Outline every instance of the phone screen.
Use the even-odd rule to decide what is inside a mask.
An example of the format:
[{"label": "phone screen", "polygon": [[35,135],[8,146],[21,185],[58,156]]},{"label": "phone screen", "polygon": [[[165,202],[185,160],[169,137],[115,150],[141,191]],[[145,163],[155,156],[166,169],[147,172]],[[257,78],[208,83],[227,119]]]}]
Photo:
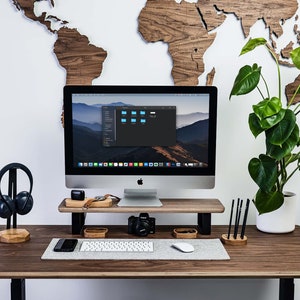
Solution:
[{"label": "phone screen", "polygon": [[76,239],[60,239],[57,243],[54,248],[54,251],[59,252],[70,252],[74,251],[75,248],[78,242],[78,240]]}]

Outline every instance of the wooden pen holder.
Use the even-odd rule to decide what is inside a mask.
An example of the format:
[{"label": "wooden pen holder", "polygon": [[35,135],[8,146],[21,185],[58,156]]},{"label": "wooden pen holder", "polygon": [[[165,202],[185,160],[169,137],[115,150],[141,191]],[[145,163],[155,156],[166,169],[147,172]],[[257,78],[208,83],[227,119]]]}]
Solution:
[{"label": "wooden pen holder", "polygon": [[230,235],[229,239],[227,234],[222,234],[221,239],[221,240],[224,244],[233,245],[246,245],[247,243],[247,236],[244,235],[243,240],[240,235],[241,234],[237,234],[237,236],[235,239],[233,234],[230,234]]}]

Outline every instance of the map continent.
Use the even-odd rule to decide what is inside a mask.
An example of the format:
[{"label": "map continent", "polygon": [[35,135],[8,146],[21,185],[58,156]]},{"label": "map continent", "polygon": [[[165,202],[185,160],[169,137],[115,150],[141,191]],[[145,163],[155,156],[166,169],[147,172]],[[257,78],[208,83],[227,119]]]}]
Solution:
[{"label": "map continent", "polygon": [[241,23],[241,27],[245,37],[249,35],[250,28],[254,25],[257,20],[262,19],[269,30],[273,46],[275,47],[275,43],[272,39],[273,33],[277,38],[283,34],[282,26],[286,20],[292,18],[295,14],[298,8],[297,0],[293,0],[286,2],[280,2],[277,0],[270,0],[266,1],[256,0],[249,1],[245,0],[200,0],[196,3],[188,3],[184,1],[178,3],[173,0],[148,0],[139,17],[139,31],[147,42],[152,42],[163,41],[169,45],[169,52],[173,61],[172,75],[174,80],[175,85],[197,85],[199,76],[204,72],[204,67],[203,56],[205,52],[213,42],[215,37],[215,33],[209,33],[224,22],[227,14],[234,14]]},{"label": "map continent", "polygon": [[139,30],[146,41],[151,42],[163,41],[168,44],[171,57],[173,62],[172,75],[175,85],[197,85],[199,76],[203,73],[204,69],[203,55],[213,42],[215,38],[215,34],[209,34],[202,22],[199,12],[194,4],[183,2],[179,4],[172,0],[153,1],[149,0],[139,16]]},{"label": "map continent", "polygon": [[[57,39],[54,47],[54,51],[59,63],[66,71],[66,84],[71,85],[91,85],[93,80],[101,75],[103,64],[107,56],[107,52],[103,49],[90,44],[88,39],[86,36],[82,35],[75,29],[70,29],[64,26],[68,23],[69,22],[60,20],[60,19],[54,16],[47,16],[45,11],[41,16],[36,16],[34,12],[34,5],[37,0],[12,0],[17,9],[23,11],[26,17],[43,25],[52,33],[57,33]],[[58,30],[52,30],[51,25],[51,20],[55,20],[55,22],[60,22],[63,26]],[[54,0],[46,0],[49,1],[51,6],[54,6]]]},{"label": "map continent", "polygon": [[60,65],[66,69],[66,84],[81,85],[90,85],[94,79],[100,76],[103,63],[108,53],[102,49],[90,44],[87,37],[81,34],[75,29],[71,29],[63,27],[57,31],[58,37],[56,43],[55,41],[54,51],[58,60]]},{"label": "map continent", "polygon": [[[298,0],[291,0],[283,2],[278,0],[200,0],[196,1],[162,0],[148,0],[138,16],[138,30],[146,43],[153,43],[161,41],[168,45],[168,50],[173,64],[171,74],[175,85],[199,85],[199,77],[204,73],[205,65],[203,58],[206,51],[213,43],[217,33],[216,29],[223,23],[228,14],[232,14],[240,21],[241,29],[246,39],[249,35],[250,29],[258,20],[262,20],[269,33],[270,46],[276,51],[280,64],[289,66],[288,53],[295,46],[291,41],[282,49],[277,49],[276,41],[283,33],[283,26],[288,19],[294,22],[293,34],[297,37],[298,44],[300,40],[297,23]],[[68,28],[68,22],[46,12],[36,15],[34,10],[35,4],[41,1],[47,1],[50,8],[55,6],[55,0],[7,0],[12,2],[17,9],[23,12],[26,17],[44,26],[50,32],[58,36],[54,46],[54,52],[61,67],[66,69],[66,84],[90,85],[95,78],[101,76],[103,65],[108,53],[103,49],[90,44],[88,37],[83,35],[76,29]],[[296,81],[286,86],[286,95],[290,96],[299,83],[300,77]],[[216,68],[208,71],[207,85],[212,85]],[[59,29],[52,29],[52,22],[61,24]]]}]

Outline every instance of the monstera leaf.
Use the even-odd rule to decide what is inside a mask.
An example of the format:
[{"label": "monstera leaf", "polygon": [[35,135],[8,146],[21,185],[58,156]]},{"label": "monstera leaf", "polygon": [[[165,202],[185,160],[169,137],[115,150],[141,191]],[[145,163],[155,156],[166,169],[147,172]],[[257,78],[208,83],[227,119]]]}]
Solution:
[{"label": "monstera leaf", "polygon": [[255,38],[253,39],[251,38],[242,49],[240,55],[246,54],[247,53],[253,50],[257,47],[259,46],[266,45],[267,42],[266,39],[262,38]]},{"label": "monstera leaf", "polygon": [[231,91],[230,96],[235,95],[237,95],[235,96],[247,94],[249,93],[256,88],[259,82],[261,74],[261,68],[260,66],[259,68],[257,64],[252,65],[254,66],[247,65],[241,68],[235,80],[233,87]]},{"label": "monstera leaf", "polygon": [[276,183],[278,177],[276,160],[266,155],[262,154],[257,158],[252,158],[249,163],[248,166],[248,170],[251,177],[259,187],[261,190],[267,193],[272,191],[273,187]]},{"label": "monstera leaf", "polygon": [[267,193],[259,189],[255,197],[254,203],[257,209],[259,214],[267,213],[276,210],[281,207],[284,201],[284,196],[281,192],[277,191]]}]

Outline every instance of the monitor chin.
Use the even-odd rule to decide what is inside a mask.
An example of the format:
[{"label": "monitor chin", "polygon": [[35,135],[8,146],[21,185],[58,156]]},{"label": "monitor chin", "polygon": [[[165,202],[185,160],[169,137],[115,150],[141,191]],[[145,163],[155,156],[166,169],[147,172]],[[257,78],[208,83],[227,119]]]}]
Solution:
[{"label": "monitor chin", "polygon": [[162,205],[161,201],[159,200],[157,190],[155,189],[130,189],[126,188],[125,190],[124,188],[124,194],[121,200],[118,204],[118,206],[123,207],[133,207],[131,206],[138,207],[161,207]]}]

